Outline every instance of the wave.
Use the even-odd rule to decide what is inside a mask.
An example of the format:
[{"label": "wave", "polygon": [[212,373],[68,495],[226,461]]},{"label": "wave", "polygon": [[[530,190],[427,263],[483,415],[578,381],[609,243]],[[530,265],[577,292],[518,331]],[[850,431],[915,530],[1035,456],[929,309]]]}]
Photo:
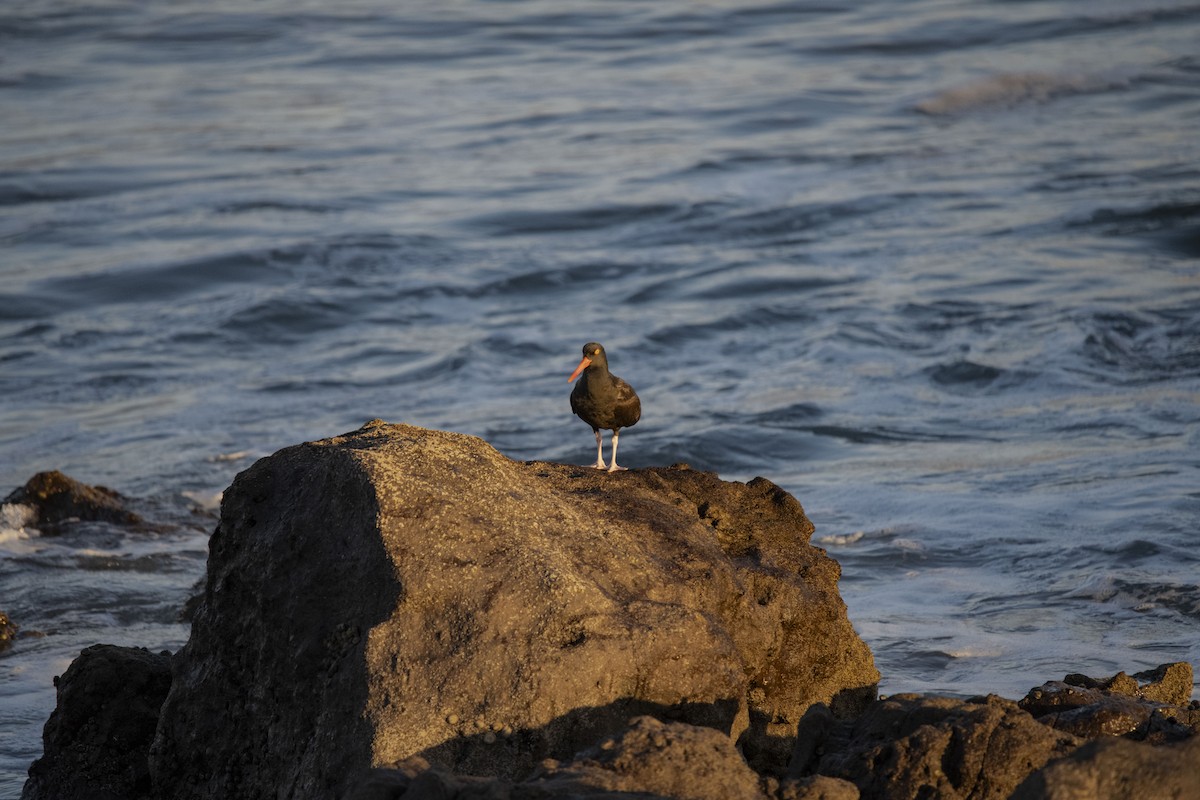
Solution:
[{"label": "wave", "polygon": [[249,285],[265,287],[293,286],[308,276],[321,283],[344,279],[353,281],[385,279],[390,283],[401,266],[417,263],[431,268],[443,264],[453,256],[438,237],[359,234],[314,241],[309,239],[276,247],[218,252],[197,258],[52,278],[33,284],[23,292],[0,294],[0,319],[26,319],[45,316],[62,310],[131,303],[158,304],[188,300],[198,295],[227,293],[231,289],[242,291]]},{"label": "wave", "polygon": [[1018,385],[1032,378],[1036,373],[1024,370],[1011,370],[975,362],[968,359],[957,359],[928,367],[923,371],[930,381],[944,390],[960,392],[1005,389]]},{"label": "wave", "polygon": [[564,210],[537,210],[505,212],[480,216],[468,220],[468,224],[483,228],[495,236],[565,233],[605,229],[658,219],[678,213],[681,207],[673,204],[612,204],[607,205]]},{"label": "wave", "polygon": [[355,319],[354,309],[342,303],[300,292],[269,298],[244,308],[233,314],[220,325],[221,329],[231,332],[248,341],[269,341],[279,343],[299,343],[309,340],[317,332],[340,328]]},{"label": "wave", "polygon": [[1046,42],[1114,30],[1124,31],[1193,19],[1200,13],[1200,7],[1193,4],[1168,8],[1122,10],[1107,14],[1083,13],[1072,16],[1057,14],[1046,17],[1003,22],[968,14],[956,14],[952,16],[918,17],[907,29],[891,31],[886,39],[878,38],[878,27],[872,26],[862,29],[870,32],[863,35],[850,34],[832,40],[826,45],[814,48],[815,52],[830,55],[861,55],[930,56],[942,53],[982,47],[997,47],[1030,42]]},{"label": "wave", "polygon": [[898,429],[880,426],[870,427],[855,427],[840,425],[815,425],[807,428],[795,428],[809,431],[816,436],[834,438],[853,444],[871,445],[899,444],[915,442],[953,442],[966,441],[970,442],[991,441],[989,438],[967,433],[948,433]]},{"label": "wave", "polygon": [[136,267],[55,278],[43,282],[38,286],[49,296],[60,298],[60,306],[94,308],[99,305],[180,300],[196,293],[211,291],[214,286],[243,284],[262,281],[265,273],[271,271],[267,258],[261,253],[228,252],[180,262]]},{"label": "wave", "polygon": [[110,166],[93,166],[85,168],[50,168],[39,170],[34,174],[19,171],[0,173],[0,206],[17,206],[36,203],[50,203],[107,197],[135,191],[165,187],[179,182],[171,177],[165,177],[150,167]]},{"label": "wave", "polygon": [[1085,217],[1067,223],[1067,228],[1091,228],[1106,236],[1133,236],[1156,242],[1164,249],[1175,255],[1190,259],[1200,256],[1200,201],[1189,197],[1176,200],[1152,203],[1148,205],[1123,208],[1103,207],[1095,210]]},{"label": "wave", "polygon": [[1092,312],[1078,321],[1085,335],[1081,350],[1085,360],[1110,383],[1178,380],[1188,376],[1200,376],[1200,312],[1190,307],[1140,313],[1106,310]]},{"label": "wave", "polygon": [[625,243],[637,247],[685,245],[708,243],[726,244],[733,241],[749,241],[774,245],[802,245],[812,243],[828,228],[839,223],[861,225],[869,218],[913,201],[917,194],[909,191],[868,194],[845,201],[796,203],[741,211],[725,203],[707,203],[689,207],[651,232],[634,236]]},{"label": "wave", "polygon": [[215,213],[235,215],[269,212],[320,214],[332,213],[342,209],[334,205],[315,203],[301,203],[270,199],[263,199],[231,202],[214,208]]},{"label": "wave", "polygon": [[590,286],[622,284],[631,277],[646,270],[651,266],[642,261],[588,260],[581,263],[565,266],[558,264],[542,265],[529,269],[514,270],[492,280],[484,281],[462,291],[464,295],[471,297],[501,296],[510,295],[523,298],[545,294],[558,294],[570,289]]},{"label": "wave", "polygon": [[1141,613],[1172,613],[1200,621],[1200,586],[1193,583],[1148,579],[1128,579],[1109,574],[1098,576],[1065,594],[1064,598],[1104,604],[1112,604]]},{"label": "wave", "polygon": [[769,330],[774,325],[788,323],[807,316],[811,313],[790,304],[781,304],[777,306],[748,306],[727,315],[698,322],[689,322],[663,325],[652,330],[644,336],[647,342],[666,347],[682,345],[697,340],[714,337],[722,333],[751,329]]}]

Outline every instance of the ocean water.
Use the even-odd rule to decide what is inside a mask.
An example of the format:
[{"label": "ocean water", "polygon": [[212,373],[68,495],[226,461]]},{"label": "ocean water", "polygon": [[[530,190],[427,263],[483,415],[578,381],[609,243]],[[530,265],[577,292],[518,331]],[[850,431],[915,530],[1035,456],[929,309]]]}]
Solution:
[{"label": "ocean water", "polygon": [[685,462],[739,481],[763,474],[797,495],[818,528],[814,540],[843,564],[842,593],[884,676],[881,691],[1021,694],[1074,670],[1099,675],[1200,658],[1200,56],[1200,3],[900,0],[853,3],[705,0],[350,3],[9,0],[0,22],[0,497],[45,468],[120,490],[165,525],[151,533],[84,525],[60,537],[40,537],[17,506],[0,509],[0,605],[27,633],[0,661],[0,796],[17,795],[55,700],[51,679],[93,642],[176,650],[188,637],[178,611],[201,577],[218,494],[254,459],[291,444],[351,430],[373,417],[481,435],[511,458],[591,463],[592,432],[569,412],[567,378],[587,340],[605,343],[613,370],[638,388],[645,416],[622,436],[621,463],[634,467]]}]

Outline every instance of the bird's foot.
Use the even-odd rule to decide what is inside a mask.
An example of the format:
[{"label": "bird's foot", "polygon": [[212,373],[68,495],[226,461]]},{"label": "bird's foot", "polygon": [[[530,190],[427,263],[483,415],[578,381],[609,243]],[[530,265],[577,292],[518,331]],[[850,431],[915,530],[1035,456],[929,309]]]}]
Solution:
[{"label": "bird's foot", "polygon": [[607,466],[603,460],[596,460],[598,461],[591,465],[594,469],[603,470],[607,468]]},{"label": "bird's foot", "polygon": [[614,462],[607,470],[608,472],[623,471],[627,471],[627,467],[619,466]]}]

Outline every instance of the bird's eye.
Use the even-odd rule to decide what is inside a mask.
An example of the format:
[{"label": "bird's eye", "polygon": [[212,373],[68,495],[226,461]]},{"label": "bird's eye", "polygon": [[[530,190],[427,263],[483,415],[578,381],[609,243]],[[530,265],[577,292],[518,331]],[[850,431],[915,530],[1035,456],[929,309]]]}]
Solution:
[{"label": "bird's eye", "polygon": [[599,355],[600,351],[599,349],[595,349],[592,354],[595,355]]}]

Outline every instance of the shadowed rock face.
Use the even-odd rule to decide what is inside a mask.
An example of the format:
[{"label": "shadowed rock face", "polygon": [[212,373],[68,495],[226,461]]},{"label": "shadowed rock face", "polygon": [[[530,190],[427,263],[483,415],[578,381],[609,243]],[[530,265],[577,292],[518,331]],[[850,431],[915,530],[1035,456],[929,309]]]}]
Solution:
[{"label": "shadowed rock face", "polygon": [[1119,738],[1098,739],[1087,743],[1068,756],[1052,763],[1023,782],[1012,795],[1012,800],[1177,800],[1200,797],[1200,736],[1182,743],[1156,747]]},{"label": "shadowed rock face", "polygon": [[84,650],[61,678],[56,679],[58,702],[44,729],[45,754],[32,765],[21,797],[63,800],[130,800],[147,796],[151,787],[146,755],[154,736],[160,706],[167,694],[171,681],[169,653],[154,654],[145,650],[97,644]]},{"label": "shadowed rock face", "polygon": [[879,701],[853,721],[834,722],[821,715],[819,706],[806,716],[789,771],[794,775],[803,775],[814,769],[821,774],[841,778],[857,785],[862,797],[892,800],[921,800],[925,798],[1005,800],[1026,777],[1053,759],[1070,753],[1082,740],[1038,723],[1012,701],[993,696],[969,700],[901,694]]},{"label": "shadowed rock face", "polygon": [[[1135,677],[1148,681],[1143,687],[1123,673],[1103,681],[1076,674],[1067,676],[1070,682],[1050,682],[1032,690],[1019,704],[993,695],[968,699],[902,694],[877,701],[856,719],[838,720],[822,704],[813,704],[800,722],[787,777],[801,781],[819,776],[834,777],[853,783],[864,800],[921,800],[925,798],[1003,800],[1013,797],[1034,798],[1200,797],[1200,793],[1159,791],[1143,779],[1141,769],[1162,758],[1149,774],[1173,791],[1200,781],[1200,761],[1187,762],[1189,752],[1195,758],[1196,704],[1170,706],[1146,697],[1184,698],[1184,680],[1190,690],[1191,666],[1176,662]],[[1111,740],[1119,737],[1138,740],[1127,745],[1089,746],[1087,739]],[[1089,769],[1106,776],[1099,792]]]},{"label": "shadowed rock face", "polygon": [[623,792],[695,800],[762,800],[758,775],[747,766],[729,738],[712,729],[675,723],[665,724],[648,716],[631,720],[629,729],[579,754],[571,765],[547,764],[546,771],[530,784],[549,795],[561,797]]},{"label": "shadowed rock face", "polygon": [[796,499],[762,478],[743,485],[681,467],[614,474],[556,464],[511,462],[478,438],[374,422],[351,434],[282,450],[241,474],[224,496],[221,520],[210,546],[208,583],[187,645],[176,658],[173,688],[163,707],[151,765],[156,788],[175,797],[329,796],[369,765],[388,765],[416,756],[460,774],[522,778],[544,758],[566,759],[641,714],[707,726],[733,735],[754,767],[782,766],[801,716],[812,703],[828,703],[837,714],[855,713],[871,700],[879,677],[868,649],[852,629],[837,590],[839,566],[807,541],[813,529]]},{"label": "shadowed rock face", "polygon": [[627,729],[582,752],[569,765],[548,759],[527,782],[514,783],[500,779],[459,776],[433,766],[416,756],[391,769],[379,768],[365,774],[349,794],[346,800],[398,800],[402,798],[441,798],[445,800],[565,800],[589,797],[617,799],[678,798],[682,800],[768,800],[757,774],[749,768],[729,737],[710,728],[677,723],[664,723],[648,716],[632,719]]}]

